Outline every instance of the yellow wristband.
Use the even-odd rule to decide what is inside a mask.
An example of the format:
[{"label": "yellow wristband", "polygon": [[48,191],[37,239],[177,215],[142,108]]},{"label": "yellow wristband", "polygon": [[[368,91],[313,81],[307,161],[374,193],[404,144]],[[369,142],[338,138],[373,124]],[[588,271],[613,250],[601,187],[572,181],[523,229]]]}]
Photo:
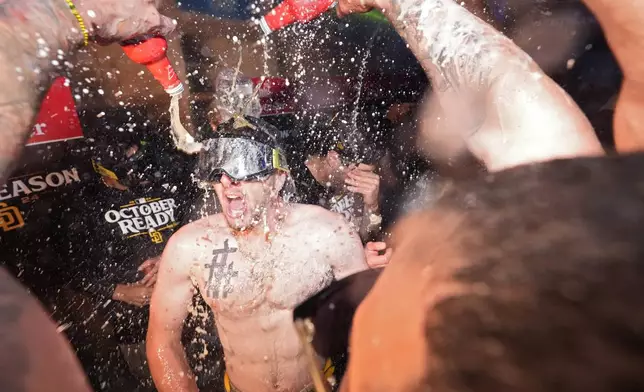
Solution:
[{"label": "yellow wristband", "polygon": [[88,44],[89,38],[89,34],[82,17],[72,1],[73,0],[65,0],[71,11],[73,15],[74,15],[78,22],[84,39],[84,45],[87,46]]}]

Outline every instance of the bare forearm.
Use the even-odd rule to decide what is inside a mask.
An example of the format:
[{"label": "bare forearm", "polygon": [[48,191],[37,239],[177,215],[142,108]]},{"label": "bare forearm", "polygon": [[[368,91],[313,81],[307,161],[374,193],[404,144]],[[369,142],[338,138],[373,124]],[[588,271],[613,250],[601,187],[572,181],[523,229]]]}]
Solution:
[{"label": "bare forearm", "polygon": [[64,0],[6,0],[0,6],[0,73],[3,77],[3,87],[0,91],[0,172],[0,183],[4,182],[9,174],[11,164],[19,156],[22,146],[29,135],[33,119],[37,111],[39,102],[53,78],[59,75],[65,67],[65,54],[76,47],[82,38],[75,20]]},{"label": "bare forearm", "polygon": [[[531,59],[505,36],[452,0],[380,0],[385,14],[408,45],[426,72],[432,84],[432,93],[427,102],[428,108],[423,115],[423,134],[430,138],[428,145],[438,151],[426,151],[438,160],[450,160],[466,150],[466,139],[479,131],[485,121],[489,105],[486,101],[490,91],[501,76],[511,71],[525,73],[529,70],[540,76],[541,72]],[[480,161],[486,158],[476,156]],[[446,157],[441,156],[445,151]]]},{"label": "bare forearm", "polygon": [[644,32],[641,28],[641,24],[644,17],[644,8],[638,0],[633,2],[625,1],[601,0],[584,0],[584,2],[594,14],[600,23],[608,42],[618,61],[624,74],[625,80],[637,82],[640,86],[644,86],[644,64],[641,60],[644,53]]},{"label": "bare forearm", "polygon": [[616,104],[614,123],[614,134],[615,146],[618,152],[644,151],[644,113],[641,109],[644,105],[644,64],[641,60],[644,55],[644,32],[641,28],[641,24],[644,17],[644,9],[639,2],[632,2],[601,0],[585,0],[584,2],[596,16],[601,25],[610,46],[618,61],[624,75],[624,80],[619,98]]},{"label": "bare forearm", "polygon": [[194,377],[191,372],[182,346],[178,338],[172,341],[166,340],[159,342],[153,338],[148,338],[147,347],[147,355],[150,368],[155,385],[159,392],[197,392],[198,390]]},{"label": "bare forearm", "polygon": [[381,0],[385,14],[393,24],[396,29],[409,45],[411,49],[432,80],[434,90],[438,92],[467,90],[469,92],[480,91],[488,88],[503,67],[511,66],[521,66],[526,68],[531,64],[531,59],[502,34],[452,0]]},{"label": "bare forearm", "polygon": [[360,238],[364,241],[368,240],[373,234],[377,234],[380,228],[381,227],[377,224],[372,223],[372,215],[379,215],[378,208],[370,209],[365,209],[365,211],[360,222],[359,232]]}]

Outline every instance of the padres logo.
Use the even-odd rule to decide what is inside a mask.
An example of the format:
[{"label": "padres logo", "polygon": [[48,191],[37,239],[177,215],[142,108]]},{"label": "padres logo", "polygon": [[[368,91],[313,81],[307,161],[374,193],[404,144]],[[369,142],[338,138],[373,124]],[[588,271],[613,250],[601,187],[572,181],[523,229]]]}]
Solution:
[{"label": "padres logo", "polygon": [[20,228],[24,226],[24,221],[23,217],[17,207],[13,206],[9,206],[5,203],[0,203],[0,228],[5,232],[6,232]]},{"label": "padres logo", "polygon": [[152,242],[155,243],[161,243],[163,242],[163,238],[162,233],[161,233],[157,231],[153,231],[149,232],[149,234],[150,237]]}]

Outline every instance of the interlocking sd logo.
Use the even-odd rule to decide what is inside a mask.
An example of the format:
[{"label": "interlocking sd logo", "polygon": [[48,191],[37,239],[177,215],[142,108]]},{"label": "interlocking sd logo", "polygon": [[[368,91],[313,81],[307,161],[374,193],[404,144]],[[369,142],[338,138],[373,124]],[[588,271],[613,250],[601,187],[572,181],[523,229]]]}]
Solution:
[{"label": "interlocking sd logo", "polygon": [[18,208],[14,206],[10,206],[5,203],[0,203],[0,228],[5,232],[6,232],[20,228],[24,226],[24,221],[23,217]]},{"label": "interlocking sd logo", "polygon": [[157,231],[151,231],[149,234],[152,242],[157,244],[163,242],[163,237],[161,233]]}]

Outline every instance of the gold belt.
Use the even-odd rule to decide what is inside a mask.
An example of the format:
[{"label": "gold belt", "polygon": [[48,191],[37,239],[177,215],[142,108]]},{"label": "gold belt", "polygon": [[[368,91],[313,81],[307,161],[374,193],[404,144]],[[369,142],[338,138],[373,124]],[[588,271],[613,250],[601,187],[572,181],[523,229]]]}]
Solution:
[{"label": "gold belt", "polygon": [[[224,385],[226,392],[242,392],[234,386],[231,381],[226,371],[224,374]],[[324,369],[324,373],[327,378],[333,375],[335,369],[331,361],[327,359]],[[303,388],[300,392],[315,392],[315,389],[313,385],[310,385]]]},{"label": "gold belt", "polygon": [[[225,373],[224,376],[224,385],[226,392],[240,392],[242,391],[238,389],[231,383],[227,373]],[[309,385],[302,389],[300,392],[315,392],[315,389],[313,385]]]}]

